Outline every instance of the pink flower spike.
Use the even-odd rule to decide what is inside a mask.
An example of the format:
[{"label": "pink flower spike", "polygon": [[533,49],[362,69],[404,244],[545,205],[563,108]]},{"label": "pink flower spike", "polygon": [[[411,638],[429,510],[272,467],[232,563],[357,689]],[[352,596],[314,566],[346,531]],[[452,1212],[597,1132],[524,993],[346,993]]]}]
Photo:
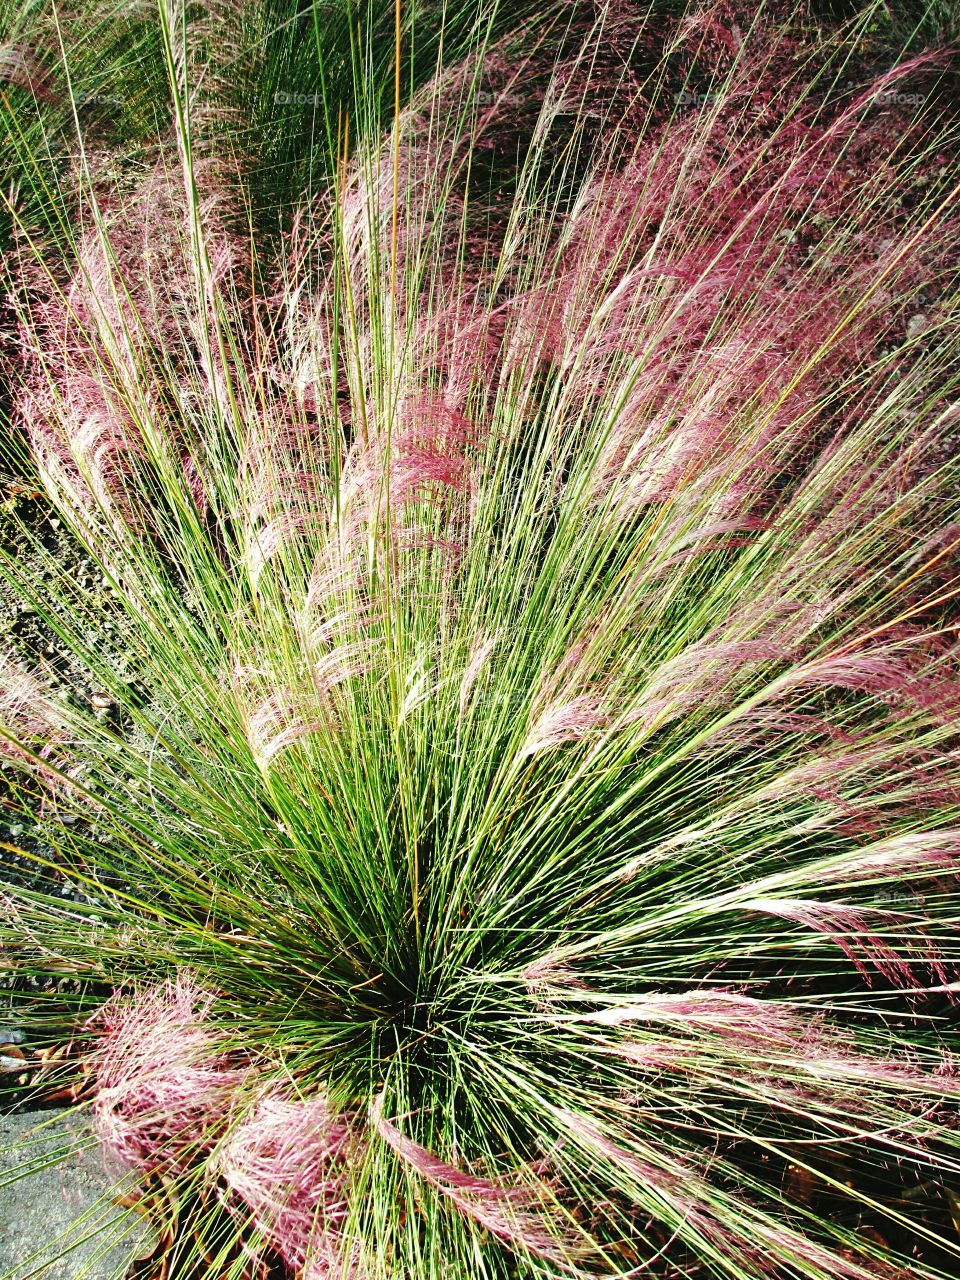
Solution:
[{"label": "pink flower spike", "polygon": [[552,749],[557,746],[578,741],[607,723],[607,717],[594,696],[587,694],[571,698],[560,696],[550,703],[529,728],[527,736],[519,752],[519,759]]},{"label": "pink flower spike", "polygon": [[827,872],[832,882],[841,882],[846,879],[857,880],[873,877],[888,878],[890,873],[895,871],[905,875],[913,871],[920,873],[938,869],[949,870],[955,869],[960,855],[960,830],[935,830],[927,832],[907,832],[858,850],[837,864],[835,872]]},{"label": "pink flower spike", "polygon": [[305,736],[322,731],[325,726],[324,722],[300,718],[296,699],[290,691],[282,691],[268,698],[251,712],[247,721],[248,741],[253,755],[261,765],[269,764],[280,752]]},{"label": "pink flower spike", "polygon": [[382,1094],[374,1100],[370,1110],[370,1123],[378,1134],[400,1158],[453,1203],[460,1213],[476,1222],[497,1238],[514,1248],[562,1265],[569,1262],[569,1247],[560,1236],[548,1230],[545,1223],[543,1196],[531,1188],[503,1186],[488,1179],[469,1174],[443,1160],[400,1132],[383,1114],[384,1099]]},{"label": "pink flower spike", "polygon": [[[743,904],[744,909],[760,912],[803,925],[807,928],[830,937],[869,982],[871,975],[871,966],[895,985],[914,987],[920,981],[910,963],[898,949],[870,928],[867,917],[884,917],[889,924],[896,924],[899,913],[890,912],[816,900],[769,898],[757,898]],[[925,962],[940,970],[935,953],[928,947]],[[915,944],[922,939],[915,935],[910,939]],[[947,980],[941,970],[941,980]]]},{"label": "pink flower spike", "polygon": [[0,735],[0,753],[21,761],[29,758],[11,738],[42,740],[48,744],[64,735],[63,714],[54,701],[51,690],[10,655],[0,653],[0,726],[10,734],[10,738]]},{"label": "pink flower spike", "polygon": [[564,989],[569,990],[588,991],[588,987],[562,959],[558,951],[551,951],[526,965],[520,975],[528,994],[534,1001],[537,1008],[542,1009],[548,1008],[552,997]]},{"label": "pink flower spike", "polygon": [[463,715],[469,702],[472,689],[484,668],[498,641],[498,637],[494,635],[478,637],[471,648],[467,664],[462,677],[459,696],[459,704],[460,714]]},{"label": "pink flower spike", "polygon": [[120,1158],[143,1170],[179,1168],[213,1143],[235,1093],[248,1079],[248,1070],[233,1065],[228,1054],[218,1047],[207,1017],[213,998],[196,986],[190,976],[181,974],[177,979],[111,999],[86,1025],[99,1033],[99,1042],[92,1057],[96,1086],[93,1115],[101,1141]]},{"label": "pink flower spike", "polygon": [[228,1209],[245,1222],[250,1221],[290,1267],[308,1267],[315,1277],[356,1275],[352,1244],[341,1235],[348,1214],[352,1163],[360,1153],[359,1141],[345,1116],[334,1111],[323,1096],[297,1101],[272,1090],[263,1096],[228,1135],[215,1153],[211,1169],[225,1181],[223,1196]]},{"label": "pink flower spike", "polygon": [[580,1143],[604,1159],[627,1171],[633,1178],[653,1190],[664,1199],[671,1200],[683,1189],[685,1180],[681,1172],[661,1169],[627,1151],[618,1144],[604,1135],[596,1124],[587,1117],[564,1108],[559,1108],[556,1112],[557,1118],[568,1132]]},{"label": "pink flower spike", "polygon": [[690,1033],[718,1035],[736,1040],[786,1045],[794,1044],[809,1031],[809,1021],[784,1004],[760,999],[721,989],[697,989],[683,992],[651,992],[623,1004],[616,1004],[588,1014],[577,1015],[578,1021],[614,1026],[630,1023],[662,1023]]}]

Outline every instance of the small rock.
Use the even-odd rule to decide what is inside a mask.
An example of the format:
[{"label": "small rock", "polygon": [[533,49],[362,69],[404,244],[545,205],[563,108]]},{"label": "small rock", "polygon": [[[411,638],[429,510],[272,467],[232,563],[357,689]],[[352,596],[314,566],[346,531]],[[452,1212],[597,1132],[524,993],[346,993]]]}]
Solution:
[{"label": "small rock", "polygon": [[21,1045],[27,1042],[27,1035],[21,1028],[4,1025],[0,1025],[0,1044],[6,1044]]}]

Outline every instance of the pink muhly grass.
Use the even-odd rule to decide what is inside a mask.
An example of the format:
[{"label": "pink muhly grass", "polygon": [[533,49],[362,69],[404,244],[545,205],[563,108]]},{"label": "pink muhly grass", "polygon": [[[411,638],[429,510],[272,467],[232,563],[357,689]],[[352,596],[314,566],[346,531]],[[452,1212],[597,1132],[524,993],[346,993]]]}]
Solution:
[{"label": "pink muhly grass", "polygon": [[[766,1219],[735,1193],[717,1194],[696,1166],[688,1165],[663,1148],[641,1155],[609,1136],[597,1122],[582,1114],[565,1108],[555,1108],[554,1114],[562,1132],[593,1161],[601,1161],[632,1184],[648,1210],[656,1206],[658,1214],[688,1239],[707,1241],[712,1251],[741,1265],[746,1263],[754,1275],[766,1275],[770,1260],[757,1246],[752,1234],[754,1214],[760,1222]],[[786,1259],[808,1258],[803,1235],[784,1229],[781,1236]],[[850,1272],[821,1270],[823,1280],[834,1273],[865,1280],[870,1273],[859,1267],[851,1267]],[[830,1250],[821,1250],[823,1259],[831,1258]]]},{"label": "pink muhly grass", "polygon": [[134,426],[98,380],[85,372],[65,368],[57,385],[38,389],[20,400],[21,419],[39,464],[40,474],[51,496],[73,508],[79,518],[92,528],[104,516],[115,529],[124,529],[126,521],[134,517],[126,499],[136,463],[143,456]]},{"label": "pink muhly grass", "polygon": [[[891,1100],[899,1109],[913,1107],[912,1099],[949,1098],[959,1087],[947,1061],[934,1073],[929,1062],[920,1062],[907,1053],[889,1048],[885,1057],[860,1045],[850,1034],[832,1025],[822,1013],[811,1013],[800,1004],[745,996],[736,992],[716,990],[653,994],[627,1004],[577,1017],[580,1021],[627,1027],[637,1023],[652,1025],[641,1040],[628,1031],[623,1039],[604,1044],[600,1052],[622,1059],[642,1072],[670,1073],[737,1096],[752,1096],[759,1088],[768,1106],[788,1112],[798,1110],[842,1129],[849,1124],[873,1126],[878,1132],[889,1130],[891,1143],[895,1139],[889,1108]],[[836,1111],[839,1092],[856,1089],[859,1084],[870,1084],[874,1091],[844,1101],[842,1110]],[[907,1112],[903,1112],[903,1133],[897,1140],[910,1144],[917,1142],[920,1129],[914,1128]]]},{"label": "pink muhly grass", "polygon": [[382,1095],[373,1101],[370,1112],[370,1122],[373,1129],[406,1164],[450,1201],[463,1216],[474,1221],[513,1248],[562,1265],[570,1262],[570,1249],[561,1232],[548,1226],[546,1189],[527,1186],[509,1186],[466,1172],[442,1159],[402,1133],[383,1114],[384,1100]]},{"label": "pink muhly grass", "polygon": [[421,485],[437,484],[464,493],[470,480],[466,456],[467,449],[479,443],[479,428],[443,397],[434,393],[422,392],[402,398],[397,411],[397,428],[393,434],[401,465],[399,501],[404,501],[408,485],[412,494],[418,493]]},{"label": "pink muhly grass", "polygon": [[565,964],[559,951],[552,950],[527,964],[520,972],[520,977],[528,994],[534,1001],[536,1008],[545,1010],[550,1007],[554,997],[566,991],[581,992],[589,990],[588,986],[569,965]]},{"label": "pink muhly grass", "polygon": [[387,572],[400,584],[416,583],[419,565],[433,561],[443,565],[444,579],[449,582],[464,550],[478,434],[472,422],[434,393],[422,392],[404,397],[388,422],[371,422],[366,436],[353,441],[344,459],[337,505],[318,576],[321,581],[337,579],[353,591],[362,590],[373,562],[369,558],[374,548],[379,572]]},{"label": "pink muhly grass", "polygon": [[[38,808],[41,818],[56,813],[59,804],[76,798],[84,767],[71,757],[71,731],[67,722],[67,709],[48,680],[27,670],[19,659],[0,651],[0,759],[5,757],[19,769],[28,773],[43,786]],[[97,801],[84,795],[83,805],[91,811],[97,807]]]},{"label": "pink muhly grass", "polygon": [[47,683],[26,669],[20,661],[9,654],[0,651],[0,730],[0,752],[19,760],[30,759],[18,744],[18,739],[40,744],[39,750],[48,750],[65,734],[64,709],[58,705],[52,689]]},{"label": "pink muhly grass", "polygon": [[[847,335],[831,339],[846,306],[844,295],[825,290],[793,251],[758,231],[774,200],[811,198],[823,214],[836,213],[861,171],[839,161],[845,147],[859,151],[878,126],[848,111],[830,125],[798,129],[795,151],[776,133],[768,140],[759,126],[753,138],[736,137],[743,122],[727,111],[705,121],[698,113],[674,121],[665,139],[656,138],[620,169],[612,165],[574,214],[574,227],[582,219],[583,234],[571,233],[566,292],[581,300],[577,310],[567,310],[565,349],[587,348],[584,375],[609,380],[612,359],[634,358],[626,396],[596,470],[597,490],[620,515],[670,497],[689,502],[714,493],[716,519],[755,515],[770,482],[806,445],[817,388],[797,376],[818,352],[814,374],[821,388],[855,361],[868,333],[888,321],[879,298],[868,299]],[[681,246],[687,219],[669,204],[691,152],[704,156],[702,178],[683,177],[688,199],[697,200],[697,181],[702,182],[703,235],[695,246]],[[657,224],[658,267],[630,267],[610,284],[606,273],[628,236],[644,236],[648,222]],[[594,317],[600,287],[619,311],[618,324],[597,326]],[[733,158],[725,163],[712,158],[732,149]],[[674,235],[682,257],[669,257]],[[591,348],[591,325],[599,334]]]},{"label": "pink muhly grass", "polygon": [[234,692],[245,729],[248,746],[254,759],[261,765],[268,765],[284,750],[310,735],[333,732],[338,724],[338,711],[335,694],[339,687],[367,670],[370,665],[369,645],[363,640],[326,646],[313,634],[312,652],[307,655],[297,685],[285,684],[281,673],[273,680],[265,670],[236,663],[233,675]]},{"label": "pink muhly grass", "polygon": [[364,633],[376,620],[376,606],[370,596],[365,579],[358,571],[356,560],[347,553],[352,549],[343,547],[336,530],[331,544],[323,548],[312,562],[298,621],[301,632],[308,641],[310,648],[349,643]]},{"label": "pink muhly grass", "polygon": [[809,869],[802,867],[755,883],[750,887],[760,889],[813,884],[818,887],[883,883],[912,876],[928,876],[941,872],[951,874],[955,872],[960,851],[960,832],[952,828],[904,832],[857,846],[841,856],[817,861]]},{"label": "pink muhly grass", "polygon": [[[771,1274],[770,1266],[779,1262],[789,1269],[803,1268],[803,1273],[824,1280],[839,1276],[844,1280],[875,1280],[877,1273],[866,1259],[861,1262],[810,1240],[807,1235],[777,1222],[752,1204],[744,1192],[718,1192],[705,1177],[705,1170],[687,1163],[662,1147],[643,1157],[608,1135],[595,1120],[566,1108],[554,1108],[554,1114],[562,1132],[593,1160],[599,1159],[635,1184],[648,1206],[657,1201],[666,1208],[666,1217],[684,1237],[707,1242],[712,1252],[739,1269],[745,1266],[748,1274],[759,1277]],[[881,1273],[906,1280],[908,1272],[895,1269]]]},{"label": "pink muhly grass", "polygon": [[34,50],[23,44],[4,43],[0,47],[0,84],[9,84],[25,91],[34,97],[40,102],[53,103],[58,101],[58,96],[52,87],[52,76],[50,70],[40,62]]},{"label": "pink muhly grass", "polygon": [[464,715],[470,703],[472,692],[487,666],[499,640],[496,634],[478,636],[472,646],[461,679],[458,702],[460,714]]},{"label": "pink muhly grass", "polygon": [[275,1091],[265,1094],[247,1110],[216,1149],[209,1170],[223,1181],[222,1197],[231,1213],[259,1232],[285,1263],[317,1279],[328,1277],[346,1280],[357,1275],[353,1243],[342,1234],[349,1215],[349,1197],[353,1166],[362,1156],[362,1141],[345,1116],[335,1112],[324,1097],[296,1100]]},{"label": "pink muhly grass", "polygon": [[[19,304],[28,374],[18,407],[51,492],[91,544],[106,535],[148,555],[158,676],[147,707],[128,708],[153,745],[134,770],[156,811],[122,788],[119,745],[103,770],[133,868],[159,885],[158,956],[188,955],[206,973],[114,998],[97,1019],[95,1116],[105,1141],[142,1171],[203,1169],[253,1265],[279,1261],[308,1280],[417,1271],[429,1248],[431,1273],[576,1271],[580,1255],[608,1270],[868,1280],[873,1237],[790,1200],[779,1167],[800,1156],[831,1191],[894,1153],[938,1174],[952,1168],[950,1127],[933,1112],[957,1091],[916,1027],[929,997],[955,995],[946,885],[957,866],[956,646],[949,614],[957,568],[951,536],[935,529],[952,411],[928,413],[940,356],[904,331],[922,297],[933,351],[948,351],[947,283],[960,228],[950,217],[918,236],[901,149],[933,170],[927,119],[869,113],[888,88],[933,66],[921,58],[835,101],[806,27],[794,38],[717,0],[679,23],[605,7],[579,54],[577,13],[558,59],[511,60],[515,36],[434,79],[379,140],[346,135],[329,186],[300,213],[264,293],[247,276],[241,213],[213,143],[218,119],[188,83],[206,55],[171,66],[196,110],[196,142],[177,132],[186,189],[159,162],[124,208],[98,203],[114,253],[88,227],[54,297],[29,288]],[[931,884],[929,910],[876,910],[866,891],[902,878]],[[250,1012],[250,1060],[214,1022],[210,986]],[[718,85],[717,103],[689,113],[670,91],[690,69],[691,83]],[[385,1088],[439,1130],[385,1118]],[[527,154],[514,199],[486,179]],[[257,1079],[260,1056],[291,1071],[291,1090]],[[490,1165],[469,1165],[452,1151],[483,1152]],[[522,1256],[498,1261],[494,1241]]]},{"label": "pink muhly grass", "polygon": [[857,878],[874,876],[888,878],[890,873],[906,874],[928,871],[932,869],[955,870],[960,856],[960,830],[936,829],[928,831],[906,832],[875,843],[852,854],[845,866],[836,868],[839,875],[853,873]]},{"label": "pink muhly grass", "polygon": [[[751,1051],[776,1059],[793,1056],[812,1061],[841,1060],[867,1071],[874,1059],[856,1054],[854,1041],[830,1025],[821,1013],[809,1013],[802,1005],[783,1000],[752,997],[733,990],[705,989],[682,992],[650,993],[626,1003],[575,1016],[578,1021],[613,1026],[628,1026],[636,1023],[667,1027],[691,1039],[702,1048],[712,1041],[720,1042],[732,1053]],[[635,1061],[644,1061],[648,1050],[656,1058],[658,1048],[668,1054],[684,1048],[684,1041],[671,1037],[649,1041],[618,1040],[611,1051]]]},{"label": "pink muhly grass", "polygon": [[784,645],[772,639],[744,639],[713,642],[709,640],[695,643],[663,663],[652,673],[637,705],[628,711],[629,719],[649,728],[659,728],[690,710],[720,705],[718,698],[728,699],[735,681],[748,679],[760,665],[782,660],[788,653]]},{"label": "pink muhly grass", "polygon": [[565,744],[576,743],[605,726],[609,719],[595,695],[585,693],[572,697],[559,696],[552,701],[533,719],[519,752],[518,760],[548,751]]},{"label": "pink muhly grass", "polygon": [[[743,904],[744,909],[771,915],[802,925],[833,940],[869,984],[874,971],[895,985],[916,986],[921,982],[915,966],[920,963],[933,970],[942,984],[949,980],[934,946],[918,934],[905,931],[902,914],[881,909],[827,902],[812,899],[756,898]],[[899,942],[899,948],[877,931],[885,925],[892,938]],[[904,949],[922,953],[915,958],[903,955]]]},{"label": "pink muhly grass", "polygon": [[754,803],[791,804],[809,797],[818,802],[815,814],[806,819],[810,829],[832,824],[856,839],[857,847],[838,861],[816,870],[832,883],[870,879],[870,866],[878,879],[893,873],[899,864],[905,874],[934,874],[938,868],[947,871],[955,864],[955,836],[949,831],[904,831],[900,836],[888,837],[892,818],[916,820],[921,815],[944,804],[954,804],[960,792],[953,771],[953,756],[920,748],[905,752],[901,743],[892,749],[888,738],[868,736],[812,713],[787,712],[772,706],[756,706],[723,731],[723,742],[757,748],[775,739],[782,743],[786,734],[805,744],[809,755],[798,764],[783,771],[756,794]]},{"label": "pink muhly grass", "polygon": [[326,727],[323,721],[313,721],[301,719],[302,703],[291,691],[282,691],[271,696],[252,711],[247,720],[248,741],[255,759],[265,764],[269,763],[278,753],[309,734],[320,732]]},{"label": "pink muhly grass", "polygon": [[564,745],[578,742],[607,728],[613,720],[606,703],[610,695],[610,688],[591,676],[594,669],[591,647],[602,634],[602,626],[598,625],[569,645],[553,668],[541,676],[528,719],[527,732],[518,754],[518,761]]},{"label": "pink muhly grass", "polygon": [[789,679],[791,687],[831,685],[860,692],[901,692],[910,685],[913,666],[906,657],[886,647],[878,647],[877,649],[818,658],[790,673]]},{"label": "pink muhly grass", "polygon": [[687,1034],[704,1034],[723,1037],[746,1048],[751,1045],[793,1046],[810,1034],[811,1020],[789,1004],[747,996],[739,992],[721,989],[696,989],[682,992],[653,992],[586,1014],[575,1015],[575,1020],[609,1026],[621,1026],[633,1023],[648,1023],[670,1027]]},{"label": "pink muhly grass", "polygon": [[370,644],[364,639],[355,642],[319,648],[314,654],[309,668],[310,686],[314,696],[324,703],[328,702],[333,691],[353,678],[363,675],[371,666]]},{"label": "pink muhly grass", "polygon": [[267,566],[278,558],[279,553],[301,533],[310,529],[318,518],[312,513],[285,510],[251,526],[249,532],[245,557],[251,583],[256,589]]},{"label": "pink muhly grass", "polygon": [[325,470],[328,461],[322,435],[293,402],[283,403],[286,393],[281,392],[276,401],[254,409],[248,435],[240,454],[239,469],[243,498],[243,518],[248,566],[252,583],[256,587],[263,570],[289,544],[316,536],[327,516],[328,495],[324,492]]},{"label": "pink muhly grass", "polygon": [[[227,412],[231,411],[225,387],[232,375],[208,343],[211,320],[218,311],[218,294],[242,293],[242,250],[214,196],[208,196],[203,217],[207,271],[206,298],[198,304],[192,253],[181,226],[186,195],[160,161],[117,208],[108,193],[85,195],[91,227],[77,239],[76,259],[66,280],[55,279],[48,269],[25,263],[15,303],[20,323],[20,344],[28,370],[17,406],[18,420],[29,438],[51,496],[71,507],[93,542],[102,526],[117,535],[156,522],[138,485],[139,470],[162,447],[184,490],[204,509],[208,495],[197,443],[184,423],[193,403],[212,397]],[[178,362],[174,380],[161,357]]]},{"label": "pink muhly grass", "polygon": [[423,393],[403,399],[397,410],[395,421],[371,434],[367,440],[355,446],[345,466],[345,491],[348,503],[354,495],[364,503],[357,514],[371,524],[388,500],[392,512],[401,513],[404,507],[423,502],[441,502],[445,497],[469,494],[470,478],[467,448],[477,440],[476,428],[458,411],[449,407],[438,396]]},{"label": "pink muhly grass", "polygon": [[[840,1134],[871,1131],[875,1141],[896,1150],[920,1151],[930,1132],[927,1122],[933,1107],[948,1104],[959,1086],[950,1060],[937,1061],[894,1044],[863,1044],[821,1012],[812,1012],[801,1003],[752,998],[737,992],[714,990],[646,995],[628,1004],[577,1016],[578,1020],[621,1026],[647,1022],[652,1025],[641,1040],[628,1031],[622,1040],[604,1043],[599,1052],[625,1060],[645,1076],[686,1078],[691,1087],[717,1090],[734,1098],[763,1098],[766,1106],[787,1116],[802,1115]],[[637,1097],[646,1096],[641,1083]]]},{"label": "pink muhly grass", "polygon": [[768,1265],[769,1260],[783,1259],[788,1264],[798,1257],[817,1275],[827,1280],[911,1280],[913,1273],[909,1268],[871,1259],[861,1264],[854,1257],[826,1248],[797,1231],[765,1220],[750,1224],[756,1231],[761,1245],[764,1249],[763,1261]]},{"label": "pink muhly grass", "polygon": [[563,1132],[570,1135],[580,1146],[627,1175],[637,1184],[667,1204],[680,1220],[696,1229],[707,1227],[712,1230],[718,1226],[709,1211],[710,1199],[709,1187],[697,1173],[663,1151],[657,1152],[662,1164],[635,1154],[605,1134],[598,1123],[584,1115],[565,1108],[559,1108],[554,1113]]},{"label": "pink muhly grass", "polygon": [[425,378],[435,383],[444,404],[454,411],[465,413],[474,388],[494,385],[500,373],[499,363],[509,303],[492,309],[472,299],[467,288],[449,298],[443,298],[429,315],[418,318],[419,323],[411,338],[416,364]]},{"label": "pink muhly grass", "polygon": [[[391,260],[395,217],[397,263],[403,274],[414,275],[426,244],[444,262],[455,256],[459,245],[458,215],[462,210],[459,186],[472,152],[482,150],[484,135],[509,129],[517,109],[507,87],[523,78],[525,60],[493,48],[481,59],[474,56],[439,71],[399,113],[390,146],[351,165],[339,192],[339,209],[347,259],[360,277],[362,266],[377,259]],[[458,128],[460,114],[469,97],[471,83],[479,77],[488,103],[465,131]],[[379,304],[370,300],[371,310]]]},{"label": "pink muhly grass", "polygon": [[674,536],[667,532],[665,539],[672,553],[658,564],[657,568],[661,573],[694,556],[704,555],[719,550],[727,550],[750,545],[754,540],[754,534],[768,527],[768,522],[758,518],[742,518],[713,521]]},{"label": "pink muhly grass", "polygon": [[91,1060],[96,1088],[92,1112],[98,1135],[107,1148],[134,1167],[147,1171],[185,1168],[215,1143],[235,1094],[248,1080],[248,1071],[220,1046],[208,1018],[213,998],[201,990],[189,975],[182,973],[175,979],[111,999],[87,1025],[97,1038]]}]

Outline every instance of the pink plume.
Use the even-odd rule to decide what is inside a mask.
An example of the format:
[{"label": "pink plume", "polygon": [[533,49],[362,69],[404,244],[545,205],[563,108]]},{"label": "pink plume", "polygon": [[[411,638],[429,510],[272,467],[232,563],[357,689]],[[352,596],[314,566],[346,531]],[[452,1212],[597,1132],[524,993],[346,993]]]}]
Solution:
[{"label": "pink plume", "polygon": [[[15,737],[47,745],[62,738],[64,733],[63,710],[57,706],[51,688],[29,671],[11,655],[0,652],[0,725]],[[18,760],[28,759],[12,741],[0,734],[0,752]]]},{"label": "pink plume", "polygon": [[960,830],[939,830],[907,832],[858,848],[827,866],[818,863],[816,870],[817,884],[831,884],[854,883],[874,879],[889,880],[892,875],[927,874],[938,869],[951,870],[955,868],[960,851]]},{"label": "pink plume", "polygon": [[659,727],[697,708],[713,706],[720,695],[727,694],[733,681],[748,678],[759,664],[782,660],[788,650],[779,639],[708,640],[695,642],[654,670],[637,705],[629,713],[629,719],[651,727]]},{"label": "pink plume", "polygon": [[207,1018],[213,998],[198,987],[188,975],[182,973],[177,979],[111,999],[87,1025],[98,1033],[98,1045],[92,1057],[96,1085],[93,1113],[98,1134],[105,1145],[126,1162],[145,1170],[179,1168],[214,1143],[236,1091],[246,1083],[249,1071],[233,1064],[229,1054],[219,1047]]},{"label": "pink plume", "polygon": [[479,636],[472,645],[460,684],[459,705],[461,715],[463,715],[469,702],[472,689],[479,678],[498,642],[498,636]]},{"label": "pink plume", "polygon": [[325,721],[303,718],[303,700],[289,690],[284,690],[270,696],[251,711],[247,719],[247,734],[252,755],[263,764],[267,764],[283,750],[309,734],[322,732],[326,725]]},{"label": "pink plume", "polygon": [[[757,898],[743,904],[744,909],[770,914],[799,924],[830,937],[863,975],[870,981],[871,967],[896,985],[917,986],[920,982],[910,960],[870,927],[870,918],[882,924],[884,919],[892,929],[898,924],[899,913],[808,899]],[[935,967],[942,983],[947,979],[932,948],[928,946],[924,962]],[[915,932],[911,940],[914,950],[921,939]]]},{"label": "pink plume", "polygon": [[318,642],[314,635],[316,651],[307,665],[299,686],[276,687],[266,671],[237,663],[233,673],[234,690],[244,723],[251,753],[261,765],[267,765],[281,752],[309,735],[328,733],[336,728],[338,717],[334,694],[337,687],[369,668],[368,648],[363,642],[337,644],[329,648]]},{"label": "pink plume", "polygon": [[537,1008],[544,1009],[548,1008],[554,995],[563,990],[574,990],[585,991],[589,988],[562,959],[562,952],[550,951],[525,966],[520,975],[528,994],[535,1002]]},{"label": "pink plume", "polygon": [[309,1267],[312,1276],[348,1279],[357,1275],[353,1245],[341,1235],[350,1210],[348,1201],[352,1163],[359,1155],[359,1140],[345,1117],[333,1110],[325,1098],[317,1097],[302,1101],[290,1099],[272,1091],[259,1099],[216,1150],[211,1167],[225,1182],[224,1198],[229,1209],[244,1222],[250,1221],[291,1268]]},{"label": "pink plume", "polygon": [[608,723],[608,718],[596,697],[590,694],[583,694],[571,698],[560,696],[550,703],[529,727],[527,736],[519,752],[519,759],[552,749],[558,746],[579,741]]},{"label": "pink plume", "polygon": [[683,992],[652,992],[622,1004],[615,1004],[601,1010],[578,1016],[579,1021],[615,1026],[631,1023],[663,1024],[691,1033],[720,1035],[746,1044],[790,1045],[809,1033],[809,1021],[785,1004],[761,999],[722,989],[695,989]]},{"label": "pink plume", "polygon": [[569,1261],[569,1251],[560,1235],[547,1229],[542,1196],[532,1189],[523,1187],[506,1187],[488,1179],[467,1173],[441,1159],[419,1144],[403,1135],[383,1114],[384,1098],[380,1094],[371,1107],[370,1122],[379,1135],[401,1159],[454,1204],[458,1211],[512,1247],[562,1265]]}]

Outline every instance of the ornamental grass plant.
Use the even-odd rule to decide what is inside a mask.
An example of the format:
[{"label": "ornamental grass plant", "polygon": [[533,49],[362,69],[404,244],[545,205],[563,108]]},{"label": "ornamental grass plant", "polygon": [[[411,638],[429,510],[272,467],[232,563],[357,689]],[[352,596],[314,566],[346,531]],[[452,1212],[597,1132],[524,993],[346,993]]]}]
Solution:
[{"label": "ornamental grass plant", "polygon": [[[73,1097],[160,1230],[169,1280],[544,1280],[548,1277],[769,1280],[947,1280],[957,1272],[960,769],[960,565],[957,53],[943,42],[880,57],[881,4],[833,25],[792,7],[568,5],[553,10],[353,13],[323,38],[320,8],[290,17],[318,32],[309,78],[288,77],[264,8],[164,2],[150,30],[168,114],[132,156],[80,128],[31,210],[11,192],[11,455],[105,587],[94,601],[34,520],[17,528],[31,555],[3,554],[0,574],[50,640],[44,648],[11,634],[0,662],[0,751],[38,838],[35,879],[0,896],[0,940],[26,1026],[71,1051],[49,1055],[41,1079]],[[315,127],[284,133],[287,109],[310,111]],[[257,53],[264,80],[231,72]]]}]

